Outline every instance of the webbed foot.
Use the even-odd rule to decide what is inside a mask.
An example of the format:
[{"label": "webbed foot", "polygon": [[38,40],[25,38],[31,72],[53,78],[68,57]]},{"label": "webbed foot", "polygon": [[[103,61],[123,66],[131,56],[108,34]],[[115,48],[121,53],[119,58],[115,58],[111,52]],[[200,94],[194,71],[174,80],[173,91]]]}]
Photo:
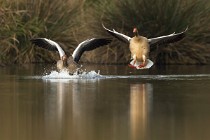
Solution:
[{"label": "webbed foot", "polygon": [[140,68],[142,68],[146,66],[146,64],[141,64],[137,67]]},{"label": "webbed foot", "polygon": [[134,65],[130,64],[127,65],[131,68],[136,68]]}]

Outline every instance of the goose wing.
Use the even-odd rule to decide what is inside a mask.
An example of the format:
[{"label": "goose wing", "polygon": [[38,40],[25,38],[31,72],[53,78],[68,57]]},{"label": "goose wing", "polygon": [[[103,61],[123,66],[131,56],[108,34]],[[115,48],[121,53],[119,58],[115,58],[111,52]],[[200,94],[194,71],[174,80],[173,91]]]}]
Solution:
[{"label": "goose wing", "polygon": [[172,43],[180,40],[185,37],[185,34],[188,29],[187,27],[185,30],[185,31],[178,33],[173,33],[169,35],[163,36],[162,36],[155,38],[148,39],[150,46],[160,45],[163,44]]},{"label": "goose wing", "polygon": [[102,24],[103,28],[110,34],[121,41],[125,43],[129,43],[131,38],[131,37],[128,36],[118,32],[113,29],[114,30],[110,30],[107,28]]},{"label": "goose wing", "polygon": [[77,63],[79,62],[80,58],[85,51],[90,51],[95,49],[101,46],[109,44],[111,41],[111,39],[107,38],[91,38],[93,39],[88,39],[80,43],[74,51],[72,55],[74,61]]},{"label": "goose wing", "polygon": [[61,48],[59,44],[49,39],[45,38],[34,38],[36,39],[31,39],[30,41],[37,46],[51,51],[58,51],[60,56],[60,58],[65,55],[65,53],[63,49]]}]

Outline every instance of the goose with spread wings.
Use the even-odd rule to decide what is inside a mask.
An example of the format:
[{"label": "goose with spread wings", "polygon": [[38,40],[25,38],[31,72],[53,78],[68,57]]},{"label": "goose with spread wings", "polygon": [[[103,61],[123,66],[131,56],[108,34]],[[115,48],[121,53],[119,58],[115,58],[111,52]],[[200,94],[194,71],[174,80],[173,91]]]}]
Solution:
[{"label": "goose with spread wings", "polygon": [[107,28],[102,24],[103,28],[110,34],[119,40],[128,44],[129,44],[129,48],[131,53],[132,60],[129,65],[130,67],[140,69],[146,68],[150,68],[153,64],[153,62],[147,58],[149,58],[150,47],[163,44],[172,43],[180,40],[185,37],[185,32],[187,31],[187,27],[185,31],[178,33],[174,33],[164,36],[157,37],[155,38],[151,38],[149,39],[145,37],[139,35],[138,32],[137,28],[134,28],[133,31],[134,37],[132,37],[132,38],[128,36],[118,32],[113,29],[114,30],[111,30]]},{"label": "goose with spread wings", "polygon": [[60,70],[67,68],[68,68],[73,65],[73,67],[75,63],[78,67],[78,63],[82,55],[85,51],[90,51],[95,49],[101,46],[104,46],[110,43],[111,41],[111,39],[107,38],[94,38],[88,39],[80,43],[73,52],[73,54],[69,57],[68,58],[65,52],[60,46],[59,44],[54,41],[51,40],[46,38],[35,38],[30,40],[33,44],[39,47],[52,51],[58,51],[60,58],[61,59],[57,61],[57,69]]}]

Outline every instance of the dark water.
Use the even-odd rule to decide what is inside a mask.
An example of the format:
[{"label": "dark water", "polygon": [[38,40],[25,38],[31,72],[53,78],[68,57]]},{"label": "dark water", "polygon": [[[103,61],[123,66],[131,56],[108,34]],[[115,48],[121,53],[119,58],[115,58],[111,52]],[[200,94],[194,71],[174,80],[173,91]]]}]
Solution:
[{"label": "dark water", "polygon": [[0,140],[206,140],[210,139],[210,66],[181,66],[153,67],[148,70],[135,70],[131,69],[126,66],[91,66],[87,67],[87,71],[94,70],[100,70],[100,74],[106,76],[106,78],[97,78],[91,79],[87,78],[73,79],[41,79],[45,72],[49,72],[48,68],[41,65],[27,65],[23,66],[15,66],[0,68]]}]

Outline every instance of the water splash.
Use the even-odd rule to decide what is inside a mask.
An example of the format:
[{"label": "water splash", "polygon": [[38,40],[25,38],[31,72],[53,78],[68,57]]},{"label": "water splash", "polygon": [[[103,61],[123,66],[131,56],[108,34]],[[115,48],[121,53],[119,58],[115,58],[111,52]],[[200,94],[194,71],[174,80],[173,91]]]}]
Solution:
[{"label": "water splash", "polygon": [[47,79],[45,80],[52,79],[133,79],[150,80],[199,80],[210,79],[210,74],[202,74],[184,75],[101,75],[99,70],[98,72],[97,72],[93,70],[88,72],[86,70],[80,71],[77,70],[77,71],[72,74],[70,74],[67,70],[63,70],[59,72],[55,71],[51,71],[50,74],[47,74],[41,77],[43,79]]},{"label": "water splash", "polygon": [[105,76],[100,75],[100,71],[96,72],[97,71],[92,71],[88,72],[84,71],[78,73],[78,71],[74,72],[76,73],[71,74],[66,70],[64,70],[59,72],[55,71],[51,71],[51,73],[43,76],[42,79],[92,79],[101,78],[105,78]]}]

